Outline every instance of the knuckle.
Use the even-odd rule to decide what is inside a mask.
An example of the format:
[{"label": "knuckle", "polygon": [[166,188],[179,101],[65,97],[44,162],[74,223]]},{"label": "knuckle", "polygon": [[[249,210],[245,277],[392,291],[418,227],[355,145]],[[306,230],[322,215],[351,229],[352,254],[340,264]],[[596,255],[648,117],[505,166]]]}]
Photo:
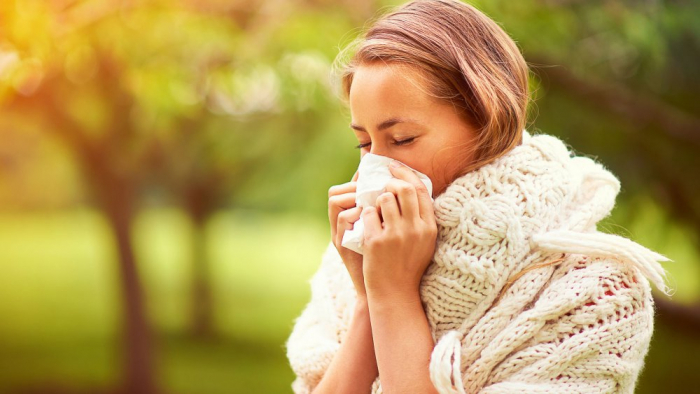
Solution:
[{"label": "knuckle", "polygon": [[393,193],[389,192],[384,192],[377,197],[377,202],[380,203],[386,203],[390,202],[393,198]]},{"label": "knuckle", "polygon": [[405,233],[405,238],[413,240],[418,239],[420,239],[423,234],[423,232],[420,227],[412,226],[412,227],[406,230]]},{"label": "knuckle", "polygon": [[330,207],[334,207],[338,206],[339,202],[339,196],[335,195],[334,195],[330,197],[329,198],[329,205]]},{"label": "knuckle", "polygon": [[346,221],[350,222],[352,218],[356,217],[358,212],[358,208],[356,207],[355,207],[353,208],[348,209],[341,211],[338,216],[340,220],[341,217],[344,221]]},{"label": "knuckle", "polygon": [[438,231],[437,233],[437,228],[430,226],[426,229],[425,233],[426,235],[429,239],[433,239],[436,238]]},{"label": "knuckle", "polygon": [[413,193],[415,189],[414,188],[411,184],[404,182],[400,183],[397,188],[400,193],[404,194],[408,194]]},{"label": "knuckle", "polygon": [[390,233],[385,236],[384,242],[385,242],[390,245],[400,245],[404,239],[406,239],[407,234],[401,234],[397,232],[393,233]]},{"label": "knuckle", "polygon": [[431,224],[429,227],[429,233],[434,236],[436,236],[438,233],[438,229],[436,225],[435,224]]},{"label": "knuckle", "polygon": [[365,216],[371,213],[376,211],[376,208],[371,206],[366,207],[362,208],[361,212],[361,216]]},{"label": "knuckle", "polygon": [[428,191],[427,187],[424,183],[420,182],[415,185],[415,190],[419,193],[428,193]]},{"label": "knuckle", "polygon": [[339,187],[339,185],[332,185],[328,190],[328,196],[329,198],[334,195],[338,193],[336,191]]},{"label": "knuckle", "polygon": [[422,239],[423,238],[430,238],[437,234],[437,228],[427,223],[420,219],[416,219],[416,221],[411,228],[412,235]]},{"label": "knuckle", "polygon": [[349,182],[343,184],[331,186],[328,190],[328,195],[329,199],[332,196],[338,195],[349,192],[353,192],[356,188],[356,182]]},{"label": "knuckle", "polygon": [[348,214],[346,209],[346,211],[343,211],[338,214],[338,223],[340,223],[343,221],[347,221]]}]

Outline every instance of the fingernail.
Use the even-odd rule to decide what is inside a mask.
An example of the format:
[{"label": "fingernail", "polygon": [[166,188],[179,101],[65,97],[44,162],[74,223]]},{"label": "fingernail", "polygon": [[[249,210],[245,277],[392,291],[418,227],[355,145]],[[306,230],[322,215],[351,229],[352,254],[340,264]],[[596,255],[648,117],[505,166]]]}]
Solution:
[{"label": "fingernail", "polygon": [[391,167],[396,168],[400,167],[401,165],[402,164],[395,160],[392,160],[390,164]]}]

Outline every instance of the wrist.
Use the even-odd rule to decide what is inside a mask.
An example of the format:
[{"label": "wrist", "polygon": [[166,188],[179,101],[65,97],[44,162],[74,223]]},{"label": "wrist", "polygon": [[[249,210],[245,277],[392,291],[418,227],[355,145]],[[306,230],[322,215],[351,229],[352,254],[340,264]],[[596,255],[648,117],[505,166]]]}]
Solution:
[{"label": "wrist", "polygon": [[422,307],[422,302],[420,298],[420,293],[418,289],[412,290],[381,291],[377,290],[373,291],[368,289],[366,298],[368,305],[394,307],[421,305]]},{"label": "wrist", "polygon": [[355,305],[354,309],[354,313],[355,315],[362,314],[368,314],[369,312],[368,300],[366,295],[362,296],[358,295]]}]

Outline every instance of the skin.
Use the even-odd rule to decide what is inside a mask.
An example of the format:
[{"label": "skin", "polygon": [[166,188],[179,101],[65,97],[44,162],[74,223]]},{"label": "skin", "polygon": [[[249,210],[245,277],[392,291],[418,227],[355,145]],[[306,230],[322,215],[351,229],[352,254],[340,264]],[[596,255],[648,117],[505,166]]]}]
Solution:
[{"label": "skin", "polygon": [[[434,253],[437,229],[431,197],[426,187],[411,170],[400,164],[389,168],[394,177],[387,185],[387,191],[377,198],[377,208],[360,208],[355,206],[356,172],[351,182],[329,188],[329,216],[332,240],[345,264],[357,293],[357,301],[351,325],[336,354],[314,393],[369,393],[373,380],[380,374],[383,390],[387,393],[436,393],[429,377],[429,361],[434,345],[419,293],[420,280]],[[359,67],[356,71],[350,93],[353,132],[362,146],[361,155],[371,152],[398,160],[430,177],[434,187],[433,197],[439,196],[460,170],[453,165],[466,153],[454,146],[473,144],[475,133],[450,104],[437,100],[429,95],[417,72],[409,68],[395,65],[373,64]],[[361,216],[365,224],[364,256],[341,246],[342,236]],[[394,142],[413,138],[410,143],[397,146]]]},{"label": "skin", "polygon": [[[350,92],[350,104],[352,116],[351,128],[362,146],[361,157],[370,152],[398,160],[428,176],[433,184],[433,197],[440,195],[451,181],[455,179],[466,154],[468,162],[472,160],[472,155],[465,152],[464,146],[473,146],[476,136],[474,128],[467,124],[451,104],[426,94],[427,89],[419,73],[410,67],[395,65],[385,65],[381,63],[357,68]],[[380,124],[391,119],[403,120],[388,128],[379,131]],[[401,141],[407,141],[399,146],[395,143]]]}]

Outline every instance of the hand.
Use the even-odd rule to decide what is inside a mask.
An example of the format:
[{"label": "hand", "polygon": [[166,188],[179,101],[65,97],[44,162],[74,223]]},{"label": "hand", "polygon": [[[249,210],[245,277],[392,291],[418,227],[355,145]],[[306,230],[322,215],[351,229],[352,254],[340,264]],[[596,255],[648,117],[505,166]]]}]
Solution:
[{"label": "hand", "polygon": [[376,201],[377,209],[366,207],[361,214],[365,225],[364,244],[363,249],[364,255],[363,270],[367,292],[381,297],[385,296],[412,297],[418,294],[421,279],[434,254],[437,235],[437,227],[432,200],[427,188],[413,171],[397,161],[399,167],[388,167],[395,178],[389,181],[386,186],[387,192],[381,194]]},{"label": "hand", "polygon": [[352,229],[354,223],[360,218],[362,207],[357,207],[355,201],[356,183],[358,176],[358,172],[356,172],[353,177],[351,182],[339,185],[332,186],[329,190],[329,200],[328,204],[329,220],[331,227],[331,239],[346,267],[350,275],[359,298],[366,298],[366,293],[363,274],[363,255],[357,253],[341,245],[343,236],[346,230]]}]

